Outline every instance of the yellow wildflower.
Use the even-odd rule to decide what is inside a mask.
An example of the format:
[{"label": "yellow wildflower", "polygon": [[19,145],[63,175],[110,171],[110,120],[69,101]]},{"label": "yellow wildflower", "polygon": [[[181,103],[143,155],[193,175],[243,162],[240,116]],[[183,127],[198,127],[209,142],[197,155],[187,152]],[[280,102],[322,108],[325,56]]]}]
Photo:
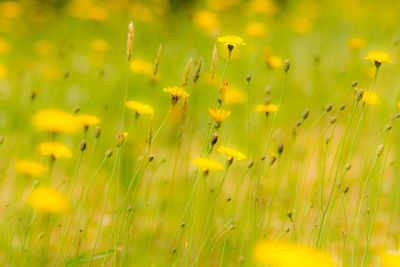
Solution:
[{"label": "yellow wildflower", "polygon": [[375,63],[375,64],[378,68],[382,63],[387,63],[391,62],[391,58],[389,54],[383,51],[370,51],[365,58],[366,59]]},{"label": "yellow wildflower", "polygon": [[226,90],[225,95],[225,100],[224,98],[225,103],[229,105],[240,104],[244,103],[247,99],[247,95],[242,91],[238,89],[233,88],[229,88],[231,89]]},{"label": "yellow wildflower", "polygon": [[304,17],[299,17],[292,20],[292,27],[293,31],[299,34],[304,35],[305,35],[311,32],[313,28],[313,23],[311,19],[312,18]]},{"label": "yellow wildflower", "polygon": [[15,166],[17,172],[28,176],[35,177],[39,177],[46,173],[48,170],[48,169],[45,165],[38,163],[34,161],[26,160],[21,160],[17,161]]},{"label": "yellow wildflower", "polygon": [[214,120],[216,123],[215,127],[218,128],[220,127],[222,121],[224,121],[231,113],[231,111],[225,110],[223,109],[209,108],[209,112],[211,116]]},{"label": "yellow wildflower", "polygon": [[254,37],[261,37],[265,36],[266,32],[266,29],[264,24],[260,23],[251,23],[246,26],[246,32],[249,36]]},{"label": "yellow wildflower", "polygon": [[39,130],[54,133],[73,133],[78,131],[80,127],[79,122],[76,117],[66,112],[60,110],[52,109],[44,109],[37,112],[33,115],[32,122],[35,127]]},{"label": "yellow wildflower", "polygon": [[3,79],[7,77],[8,71],[6,66],[2,64],[0,64],[0,79]]},{"label": "yellow wildflower", "polygon": [[143,74],[152,77],[153,75],[153,64],[150,63],[141,59],[134,59],[130,64],[130,70],[134,73]]},{"label": "yellow wildflower", "polygon": [[0,3],[0,17],[4,18],[11,19],[19,17],[22,13],[23,11],[22,7],[20,3],[16,1],[5,1]]},{"label": "yellow wildflower", "polygon": [[34,50],[38,55],[45,56],[49,55],[54,54],[54,48],[53,43],[47,40],[39,40],[34,43]]},{"label": "yellow wildflower", "polygon": [[57,142],[45,142],[38,145],[38,152],[43,156],[50,156],[57,159],[58,158],[70,158],[72,157],[72,153],[70,149],[65,145],[61,143]]},{"label": "yellow wildflower", "polygon": [[45,213],[62,213],[68,210],[69,204],[67,199],[65,195],[61,192],[53,188],[49,187],[36,187],[32,192],[28,198],[28,203],[35,211]]},{"label": "yellow wildflower", "polygon": [[267,65],[272,68],[281,68],[283,66],[283,62],[281,58],[277,56],[269,56],[267,59]]},{"label": "yellow wildflower", "polygon": [[253,1],[249,1],[249,11],[255,13],[263,14],[271,16],[276,14],[278,12],[279,8],[274,0],[251,0]]},{"label": "yellow wildflower", "polygon": [[223,165],[219,162],[215,160],[201,157],[197,157],[193,162],[196,166],[204,172],[214,171],[219,171],[223,169]]},{"label": "yellow wildflower", "polygon": [[255,109],[257,113],[258,112],[269,113],[276,112],[278,110],[278,106],[274,104],[259,104],[261,105],[257,105]]},{"label": "yellow wildflower", "polygon": [[354,38],[349,39],[348,43],[348,47],[351,49],[356,50],[363,48],[365,45],[365,40],[361,38],[357,37],[352,37]]},{"label": "yellow wildflower", "polygon": [[102,39],[94,39],[90,41],[90,47],[93,51],[98,52],[103,52],[103,53],[108,51],[109,50],[109,46],[107,41]]},{"label": "yellow wildflower", "polygon": [[368,105],[375,106],[380,104],[381,102],[380,96],[374,91],[364,90],[362,101],[364,103]]},{"label": "yellow wildflower", "polygon": [[380,266],[383,267],[396,267],[400,266],[400,254],[395,252],[385,252],[381,254],[380,259]]},{"label": "yellow wildflower", "polygon": [[303,245],[277,241],[264,241],[257,244],[254,251],[254,256],[257,263],[261,264],[265,264],[271,267],[301,267],[305,266],[310,267],[317,267],[321,266],[328,267],[333,267],[338,266],[334,261],[331,255],[327,252]]},{"label": "yellow wildflower", "polygon": [[0,38],[0,54],[7,54],[9,53],[11,49],[9,44],[7,40],[2,38]]},{"label": "yellow wildflower", "polygon": [[234,149],[223,146],[219,146],[217,149],[218,152],[225,155],[229,161],[234,160],[242,160],[246,159],[246,156],[242,153]]},{"label": "yellow wildflower", "polygon": [[130,100],[131,101],[127,101],[125,104],[128,108],[134,111],[138,115],[144,114],[147,115],[153,115],[154,113],[154,109],[149,105],[141,103],[141,102]]},{"label": "yellow wildflower", "polygon": [[189,97],[190,94],[186,92],[183,88],[175,86],[171,87],[168,87],[163,89],[163,91],[171,95],[171,100],[173,105],[175,105],[181,98],[185,99],[185,98]]},{"label": "yellow wildflower", "polygon": [[193,23],[203,31],[207,34],[211,35],[217,33],[219,30],[219,21],[217,15],[213,12],[212,12],[205,10],[198,10],[200,11],[196,11],[193,15]]},{"label": "yellow wildflower", "polygon": [[228,49],[230,53],[236,46],[242,46],[246,45],[246,44],[243,39],[237,36],[231,35],[224,35],[226,36],[219,37],[218,40],[219,42],[224,44]]},{"label": "yellow wildflower", "polygon": [[93,115],[85,114],[81,114],[76,117],[79,123],[86,128],[89,128],[87,127],[95,125],[99,124],[100,120],[99,118]]}]

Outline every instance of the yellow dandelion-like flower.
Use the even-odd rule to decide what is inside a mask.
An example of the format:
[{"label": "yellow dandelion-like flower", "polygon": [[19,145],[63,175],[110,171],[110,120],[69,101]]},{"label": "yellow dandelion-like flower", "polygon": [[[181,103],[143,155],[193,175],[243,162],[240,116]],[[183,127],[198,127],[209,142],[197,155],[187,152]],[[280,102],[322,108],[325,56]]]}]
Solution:
[{"label": "yellow dandelion-like flower", "polygon": [[196,11],[193,15],[193,23],[203,31],[207,34],[211,35],[217,33],[219,30],[219,20],[217,16],[214,12],[212,12],[205,10],[198,10],[200,11]]},{"label": "yellow dandelion-like flower", "polygon": [[281,68],[283,65],[283,61],[280,57],[276,56],[269,56],[267,59],[267,65],[272,68]]},{"label": "yellow dandelion-like flower", "polygon": [[7,40],[2,38],[0,38],[0,54],[4,54],[2,55],[8,54],[11,50],[10,46]]},{"label": "yellow dandelion-like flower", "polygon": [[54,133],[72,133],[77,132],[80,128],[80,124],[76,117],[68,113],[61,110],[53,109],[44,109],[37,112],[33,115],[32,122],[35,127],[39,130]]},{"label": "yellow dandelion-like flower", "polygon": [[348,40],[348,46],[349,48],[354,50],[358,50],[364,47],[366,43],[364,39],[358,37],[354,37]]},{"label": "yellow dandelion-like flower", "polygon": [[252,37],[262,37],[266,35],[266,29],[264,24],[260,23],[251,23],[246,26],[246,31],[247,35],[248,35]]},{"label": "yellow dandelion-like flower", "polygon": [[268,113],[272,113],[278,111],[278,106],[274,104],[259,104],[261,105],[257,105],[255,109],[256,112]]},{"label": "yellow dandelion-like flower", "polygon": [[327,267],[334,267],[338,266],[331,255],[327,252],[303,245],[276,241],[262,241],[255,246],[254,253],[254,257],[257,263],[261,264],[265,264],[271,267],[301,267],[305,266],[310,267],[318,267],[322,266]]},{"label": "yellow dandelion-like flower", "polygon": [[242,160],[246,159],[246,156],[242,153],[234,149],[223,146],[219,146],[217,149],[218,152],[226,156],[228,160]]},{"label": "yellow dandelion-like flower", "polygon": [[47,40],[39,40],[34,43],[34,49],[37,54],[43,56],[51,55],[54,54],[54,47],[53,43]]},{"label": "yellow dandelion-like flower", "polygon": [[173,105],[175,105],[181,98],[185,99],[185,98],[189,97],[190,94],[186,92],[183,88],[175,86],[171,87],[168,87],[163,89],[163,91],[171,95],[171,100]]},{"label": "yellow dandelion-like flower", "polygon": [[96,52],[103,53],[108,51],[109,50],[109,46],[107,41],[103,39],[94,39],[90,41],[90,49],[91,49]]},{"label": "yellow dandelion-like flower", "polygon": [[223,169],[223,165],[219,162],[215,160],[201,157],[197,157],[193,162],[194,166],[195,165],[204,172],[213,171],[219,171]]},{"label": "yellow dandelion-like flower", "polygon": [[99,118],[93,115],[85,114],[81,114],[76,117],[80,124],[86,128],[89,128],[87,127],[95,125],[99,124],[100,120]]},{"label": "yellow dandelion-like flower", "polygon": [[141,59],[134,59],[130,64],[130,70],[134,73],[143,74],[152,77],[154,72],[153,65],[152,63],[145,61]]},{"label": "yellow dandelion-like flower", "polygon": [[23,9],[20,3],[16,1],[5,1],[1,3],[0,4],[0,17],[10,19],[16,18],[20,16],[23,12]]},{"label": "yellow dandelion-like flower", "polygon": [[379,95],[374,91],[364,90],[363,96],[362,98],[362,102],[368,105],[375,106],[379,105],[381,103],[381,99]]},{"label": "yellow dandelion-like flower", "polygon": [[243,91],[233,88],[229,88],[231,89],[226,90],[224,100],[226,104],[231,105],[240,104],[244,103],[247,99],[247,95]]},{"label": "yellow dandelion-like flower", "polygon": [[256,13],[263,14],[271,16],[276,14],[278,12],[279,8],[275,1],[273,0],[251,0],[253,1],[249,1],[249,11],[253,13]]},{"label": "yellow dandelion-like flower", "polygon": [[385,252],[380,255],[380,266],[383,267],[396,267],[400,266],[400,254],[397,252]]},{"label": "yellow dandelion-like flower", "polygon": [[216,123],[216,128],[218,128],[220,126],[221,122],[225,120],[231,113],[231,111],[225,110],[223,109],[209,108],[209,112],[211,116],[214,120]]},{"label": "yellow dandelion-like flower", "polygon": [[383,51],[370,51],[365,58],[366,59],[375,63],[375,64],[378,68],[382,63],[387,63],[391,62],[391,58],[389,54]]},{"label": "yellow dandelion-like flower", "polygon": [[61,192],[53,188],[49,187],[38,187],[33,190],[28,198],[28,203],[35,211],[43,213],[53,213],[55,214],[62,213],[68,210],[69,204],[68,200],[65,195]]},{"label": "yellow dandelion-like flower", "polygon": [[38,145],[38,152],[43,156],[50,156],[56,158],[70,158],[72,157],[72,153],[70,149],[65,145],[61,143],[57,142],[45,142]]},{"label": "yellow dandelion-like flower", "polygon": [[236,46],[242,46],[246,45],[246,44],[242,38],[237,36],[231,35],[226,35],[218,38],[218,42],[223,43],[228,49],[230,53]]},{"label": "yellow dandelion-like flower", "polygon": [[8,71],[6,66],[2,64],[0,64],[0,79],[5,79],[7,77]]},{"label": "yellow dandelion-like flower", "polygon": [[149,105],[137,101],[129,100],[131,101],[127,101],[125,104],[128,108],[132,110],[138,115],[144,114],[145,115],[151,115],[151,117],[154,113],[154,109]]},{"label": "yellow dandelion-like flower", "polygon": [[35,161],[25,160],[20,160],[16,162],[15,167],[17,172],[28,176],[35,177],[39,177],[48,172],[48,168],[44,165],[36,162]]},{"label": "yellow dandelion-like flower", "polygon": [[312,18],[304,17],[299,17],[292,20],[292,27],[293,31],[299,34],[304,35],[305,35],[311,32],[313,28],[313,23],[311,19]]}]

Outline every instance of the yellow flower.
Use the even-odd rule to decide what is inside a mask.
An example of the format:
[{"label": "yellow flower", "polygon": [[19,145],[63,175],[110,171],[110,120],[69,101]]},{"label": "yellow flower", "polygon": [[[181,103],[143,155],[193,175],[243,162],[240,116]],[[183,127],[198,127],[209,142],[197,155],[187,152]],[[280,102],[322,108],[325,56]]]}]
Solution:
[{"label": "yellow flower", "polygon": [[240,104],[244,103],[247,99],[247,95],[242,91],[237,89],[231,88],[227,90],[226,90],[224,99],[225,103],[229,105]]},{"label": "yellow flower", "polygon": [[41,176],[48,171],[48,168],[45,166],[41,164],[34,161],[26,160],[21,160],[17,161],[15,166],[17,172],[25,175],[35,177],[39,177]]},{"label": "yellow flower", "polygon": [[266,265],[270,267],[301,267],[305,266],[310,267],[332,267],[339,266],[334,261],[331,255],[327,252],[303,245],[277,241],[262,241],[256,245],[254,252],[254,256],[257,263]]},{"label": "yellow flower", "polygon": [[70,149],[65,145],[61,143],[57,142],[45,142],[38,145],[38,152],[43,156],[50,156],[56,158],[70,158],[72,157],[72,153]]},{"label": "yellow flower", "polygon": [[85,114],[81,114],[76,117],[79,123],[86,128],[89,128],[87,127],[95,125],[99,124],[100,120],[99,118],[93,115]]},{"label": "yellow flower", "polygon": [[259,104],[261,105],[257,105],[255,109],[257,113],[258,112],[269,113],[276,112],[278,110],[278,106],[274,104]]},{"label": "yellow flower", "polygon": [[185,98],[189,97],[190,94],[186,92],[183,88],[175,86],[171,87],[168,87],[163,89],[163,91],[171,95],[172,104],[175,105],[181,98],[185,99]]},{"label": "yellow flower", "polygon": [[9,53],[11,49],[9,44],[7,40],[2,38],[0,38],[0,54],[7,54]]},{"label": "yellow flower", "polygon": [[141,102],[130,100],[131,101],[127,101],[125,104],[128,108],[136,112],[137,115],[145,114],[146,115],[153,115],[154,113],[154,109],[149,105],[141,103]]},{"label": "yellow flower", "polygon": [[21,4],[16,1],[5,1],[1,3],[0,4],[0,15],[2,18],[6,18],[10,19],[19,17],[22,13],[23,10]]},{"label": "yellow flower", "polygon": [[204,172],[213,171],[219,171],[223,169],[223,165],[219,162],[215,160],[201,157],[197,157],[193,162],[196,166]]},{"label": "yellow flower", "polygon": [[275,15],[278,12],[279,8],[274,0],[253,0],[249,2],[249,11],[255,13],[263,14],[273,16],[271,15]]},{"label": "yellow flower", "polygon": [[103,53],[108,51],[109,49],[109,47],[108,42],[102,39],[92,39],[90,43],[90,47],[93,51],[98,52],[103,52]]},{"label": "yellow flower", "polygon": [[215,13],[205,10],[198,10],[200,11],[196,11],[193,15],[193,23],[207,34],[214,34],[218,32],[219,30],[219,21],[217,16]]},{"label": "yellow flower", "polygon": [[35,211],[45,213],[62,213],[68,210],[69,204],[67,199],[65,195],[59,191],[53,188],[49,187],[36,187],[32,192],[28,198],[28,203]]},{"label": "yellow flower", "polygon": [[54,48],[53,43],[47,40],[39,40],[34,43],[34,48],[35,52],[39,55],[44,56],[50,55],[54,53]]},{"label": "yellow flower", "polygon": [[293,31],[299,34],[304,35],[305,35],[311,32],[313,28],[313,23],[311,19],[307,17],[297,17],[299,18],[295,18],[292,22],[292,27]]},{"label": "yellow flower", "polygon": [[248,24],[246,28],[246,32],[249,36],[254,37],[261,37],[265,36],[266,32],[265,25],[261,23],[250,23],[252,24]]},{"label": "yellow flower", "polygon": [[400,266],[400,254],[395,252],[383,252],[380,257],[380,261],[381,267],[396,267]]},{"label": "yellow flower", "polygon": [[361,38],[357,37],[352,37],[354,38],[349,39],[348,43],[348,47],[351,49],[356,50],[363,48],[365,45],[365,40]]},{"label": "yellow flower", "polygon": [[381,51],[370,51],[366,57],[364,58],[375,63],[375,65],[379,66],[382,63],[387,63],[391,62],[391,58],[389,54],[385,52]]},{"label": "yellow flower", "polygon": [[283,66],[283,62],[281,58],[276,56],[269,56],[267,59],[267,63],[269,67],[274,68],[281,68]]},{"label": "yellow flower", "polygon": [[45,109],[37,112],[33,115],[32,122],[35,127],[39,130],[54,133],[72,133],[77,132],[80,128],[79,122],[76,117],[66,112],[60,110],[52,109]]},{"label": "yellow flower", "polygon": [[1,64],[0,65],[0,80],[6,78],[8,73],[7,67],[5,65]]},{"label": "yellow flower", "polygon": [[246,156],[242,153],[234,149],[223,146],[219,146],[217,149],[218,152],[225,155],[226,156],[228,160],[234,160],[232,159],[238,160],[242,160],[246,159]]},{"label": "yellow flower", "polygon": [[154,72],[153,65],[149,62],[145,61],[141,59],[134,59],[130,64],[130,70],[134,73],[143,74],[152,77],[153,75],[153,70]]},{"label": "yellow flower", "polygon": [[231,35],[224,35],[226,36],[219,37],[218,40],[219,42],[225,44],[223,45],[227,46],[228,50],[231,51],[237,46],[242,46],[246,45],[246,44],[243,39],[237,36]]},{"label": "yellow flower", "polygon": [[231,111],[225,110],[223,109],[209,108],[209,112],[211,116],[214,120],[216,123],[216,128],[218,128],[220,126],[221,122],[225,120],[231,113]]},{"label": "yellow flower", "polygon": [[368,105],[375,106],[380,104],[381,102],[380,96],[374,91],[371,91],[365,90],[363,94],[362,101],[364,103]]}]

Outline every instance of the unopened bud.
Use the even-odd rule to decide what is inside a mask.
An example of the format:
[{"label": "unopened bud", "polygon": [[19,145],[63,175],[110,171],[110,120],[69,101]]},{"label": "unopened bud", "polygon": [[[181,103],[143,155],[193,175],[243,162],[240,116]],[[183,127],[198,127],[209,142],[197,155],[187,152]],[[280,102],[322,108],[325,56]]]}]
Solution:
[{"label": "unopened bud", "polygon": [[80,149],[82,152],[86,150],[87,144],[86,140],[82,140],[80,144]]}]

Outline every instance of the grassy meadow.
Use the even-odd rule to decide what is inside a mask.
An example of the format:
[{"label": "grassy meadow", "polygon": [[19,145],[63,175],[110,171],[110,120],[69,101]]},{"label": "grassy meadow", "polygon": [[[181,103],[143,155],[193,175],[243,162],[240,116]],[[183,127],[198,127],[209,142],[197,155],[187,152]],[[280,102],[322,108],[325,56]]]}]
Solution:
[{"label": "grassy meadow", "polygon": [[0,2],[0,266],[265,266],[269,267],[366,266],[396,267],[400,265],[400,41],[399,1],[341,0],[192,0],[102,1],[88,0],[56,1],[21,0]]}]

